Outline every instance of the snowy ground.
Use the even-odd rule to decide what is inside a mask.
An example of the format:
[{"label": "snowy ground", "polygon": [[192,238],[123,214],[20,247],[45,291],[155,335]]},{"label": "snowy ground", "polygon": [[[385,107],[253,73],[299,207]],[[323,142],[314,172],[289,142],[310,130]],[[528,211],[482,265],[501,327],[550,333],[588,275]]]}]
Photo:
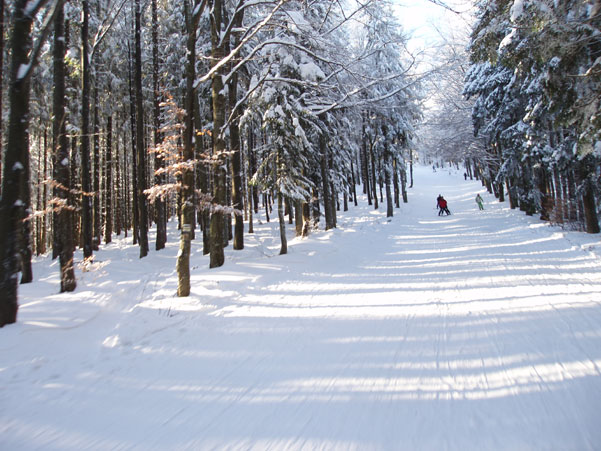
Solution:
[{"label": "snowy ground", "polygon": [[[19,323],[0,329],[0,450],[160,449],[523,450],[601,450],[601,252],[600,237],[561,231],[496,202],[477,182],[464,181],[461,175],[418,167],[410,199],[389,222],[382,207],[377,213],[364,203],[339,216],[339,228],[328,232],[319,231],[307,240],[291,240],[287,256],[279,256],[277,223],[256,225],[256,236],[246,235],[245,251],[227,250],[225,267],[211,270],[199,244],[194,247],[191,298],[177,299],[175,274],[176,236],[173,232],[168,249],[138,260],[138,249],[123,239],[98,251],[96,266],[89,272],[78,271],[79,285],[75,294],[58,294],[58,265],[45,257],[35,262],[36,283],[20,287]],[[453,216],[438,217],[433,207],[439,192],[447,197]],[[484,193],[486,211],[479,212],[473,200],[477,192]]]}]

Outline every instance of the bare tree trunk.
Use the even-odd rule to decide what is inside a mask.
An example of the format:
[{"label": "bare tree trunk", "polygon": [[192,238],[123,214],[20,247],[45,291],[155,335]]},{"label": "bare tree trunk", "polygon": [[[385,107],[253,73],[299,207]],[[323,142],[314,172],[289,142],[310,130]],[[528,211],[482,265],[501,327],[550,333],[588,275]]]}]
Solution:
[{"label": "bare tree trunk", "polygon": [[369,155],[371,162],[371,169],[372,177],[371,183],[373,190],[374,210],[379,208],[378,204],[377,187],[377,177],[375,167],[375,157],[373,148],[375,143],[370,143]]},{"label": "bare tree trunk", "polygon": [[[240,135],[239,128],[239,112],[236,107],[238,94],[238,75],[236,71],[231,77],[229,85],[229,102],[233,117],[229,127],[230,133],[230,150],[232,154],[231,160],[232,178],[232,201],[234,209],[242,211],[243,207],[243,201],[241,167]],[[234,214],[234,223],[233,246],[234,250],[240,250],[244,249],[244,222],[241,214]],[[244,9],[239,9],[233,19],[233,29],[239,29],[242,25],[244,14]],[[239,38],[233,39],[233,47],[237,47]]]},{"label": "bare tree trunk", "polygon": [[296,200],[295,199],[293,208],[295,209],[295,233],[297,237],[302,236],[303,226],[302,207],[302,203],[300,200]]},{"label": "bare tree trunk", "polygon": [[[387,207],[387,217],[392,217],[394,213],[393,201],[391,185],[391,178],[392,166],[390,153],[387,147],[384,154],[385,156],[384,166],[385,178],[385,184]],[[388,144],[385,145],[388,147]]]},{"label": "bare tree trunk", "polygon": [[[226,105],[222,75],[223,70],[219,70],[213,75],[211,84],[213,115],[213,157],[217,159],[214,171],[214,201],[217,205],[211,216],[210,235],[211,240],[210,247],[210,268],[221,267],[224,263],[224,212],[218,207],[225,206],[226,196],[225,143],[223,132],[223,127],[225,123],[225,109]],[[212,67],[224,58],[224,39],[222,35],[223,11],[224,5],[222,0],[214,0],[213,4],[211,25],[212,61]]]},{"label": "bare tree trunk", "polygon": [[[0,111],[2,110],[3,100],[4,74],[4,62],[3,58],[4,54],[4,0],[0,0]],[[2,147],[3,139],[3,116],[4,115],[0,114],[0,196],[2,192],[2,165],[3,145]]]},{"label": "bare tree trunk", "polygon": [[[61,6],[55,19],[54,28],[54,38],[53,61],[54,69],[53,118],[53,147],[55,155],[54,180],[61,186],[54,190],[54,196],[68,203],[69,197],[69,190],[71,190],[69,149],[66,131],[65,95],[66,91],[65,84],[65,58],[64,10]],[[73,264],[73,255],[74,251],[72,211],[68,208],[61,208],[56,214],[57,241],[61,278],[60,292],[70,292],[76,289],[76,281]]]},{"label": "bare tree trunk", "polygon": [[113,226],[113,184],[112,180],[114,163],[113,165],[113,154],[112,150],[113,140],[113,120],[112,115],[109,115],[107,119],[107,137],[106,141],[105,184],[105,243],[109,244],[112,240]]},{"label": "bare tree trunk", "polygon": [[393,172],[392,176],[393,176],[394,198],[395,207],[400,209],[400,191],[399,184],[398,163],[398,159],[395,157],[393,160]]},{"label": "bare tree trunk", "polygon": [[371,205],[372,203],[370,184],[369,169],[368,163],[367,140],[365,128],[365,114],[362,114],[362,134],[361,161],[361,169],[363,181],[364,182],[363,189],[364,194],[367,194],[368,198],[368,205]]},{"label": "bare tree trunk", "polygon": [[[120,140],[117,134],[115,142],[115,163],[114,167],[115,173],[115,180],[116,188],[114,201],[115,199],[115,234],[120,237],[124,222],[124,218],[123,211],[124,207],[123,196],[124,190],[122,178],[123,178],[122,174],[123,172],[120,160]],[[117,129],[119,129],[118,125]]]},{"label": "bare tree trunk", "polygon": [[93,237],[92,241],[94,251],[98,251],[101,240],[101,217],[100,196],[101,192],[100,181],[100,133],[99,116],[98,79],[96,58],[92,57],[92,70],[95,74],[95,81],[93,89],[93,177],[93,187],[94,195],[92,200],[93,206]]},{"label": "bare tree trunk", "polygon": [[327,145],[325,134],[321,133],[319,137],[320,165],[321,169],[322,187],[325,221],[325,231],[335,227],[335,222],[332,201],[332,194],[330,188]]},{"label": "bare tree trunk", "polygon": [[284,201],[282,193],[278,190],[277,196],[278,206],[278,213],[280,236],[281,244],[280,255],[287,254],[287,247],[286,226],[286,222],[284,212]]},{"label": "bare tree trunk", "polygon": [[413,188],[414,181],[413,176],[413,150],[409,149],[410,159],[409,161],[410,165],[410,184],[409,188]]},{"label": "bare tree trunk", "polygon": [[[185,109],[186,110],[185,127],[183,139],[183,161],[194,161],[194,116],[195,94],[194,83],[195,79],[196,43],[196,34],[200,12],[196,11],[201,0],[195,0],[192,9],[188,0],[184,4],[187,27],[187,52]],[[182,196],[180,248],[178,255],[176,267],[178,278],[178,296],[183,297],[190,296],[190,276],[189,261],[195,211],[194,200],[194,169],[187,168],[183,171],[181,192]]]},{"label": "bare tree trunk", "polygon": [[351,187],[351,191],[353,199],[354,205],[357,206],[358,204],[357,200],[356,187],[356,183],[354,166],[353,162],[354,158],[353,156],[351,159],[351,183],[352,183]]},{"label": "bare tree trunk", "polygon": [[90,179],[91,175],[90,169],[90,135],[89,118],[90,114],[89,110],[90,104],[90,65],[88,44],[89,32],[89,5],[88,0],[82,0],[82,16],[83,18],[81,36],[82,54],[82,79],[81,132],[80,152],[81,162],[81,182],[83,194],[82,197],[82,229],[83,251],[84,258],[88,258],[92,256],[93,252],[92,233],[93,235],[92,212],[91,183]]},{"label": "bare tree trunk", "polygon": [[311,225],[310,203],[308,202],[303,202],[302,205],[302,218],[303,222],[302,231],[301,237],[305,237],[309,236]]},{"label": "bare tree trunk", "polygon": [[[592,172],[594,177],[595,171],[594,164],[591,156],[587,156],[584,160],[578,161],[578,176],[582,189],[582,200],[584,217],[585,229],[586,233],[595,234],[600,233],[599,220],[598,220],[593,183],[589,179],[589,172]],[[587,166],[591,166],[590,170]]]},{"label": "bare tree trunk", "polygon": [[[152,36],[153,58],[153,117],[154,121],[153,134],[155,148],[161,143],[160,125],[160,112],[159,71],[158,31],[157,0],[152,0],[151,9],[152,7]],[[157,230],[156,235],[155,249],[160,250],[164,248],[167,241],[167,225],[166,202],[160,198],[155,201],[155,218]],[[164,167],[164,159],[155,153],[154,166],[155,171]],[[155,185],[161,185],[164,181],[164,176],[160,175],[155,175]]]},{"label": "bare tree trunk", "polygon": [[137,194],[139,213],[139,232],[140,258],[145,257],[148,253],[149,249],[148,240],[148,212],[146,195],[143,193],[147,188],[146,165],[146,151],[144,143],[144,115],[143,102],[142,79],[142,62],[141,39],[141,7],[140,0],[135,0],[135,80],[136,102],[136,127],[137,171],[138,179]]},{"label": "bare tree trunk", "polygon": [[32,42],[31,31],[35,15],[45,2],[40,2],[35,9],[27,14],[28,0],[15,0],[12,31],[10,44],[12,57],[10,74],[9,97],[10,107],[8,133],[8,144],[6,149],[2,180],[2,196],[0,200],[0,294],[0,327],[16,322],[18,308],[17,295],[17,283],[19,267],[19,233],[25,213],[29,209],[28,200],[22,198],[22,185],[29,184],[27,168],[29,164],[29,138],[28,134],[29,122],[30,70],[21,73],[21,67],[33,67],[36,61],[30,61]]}]

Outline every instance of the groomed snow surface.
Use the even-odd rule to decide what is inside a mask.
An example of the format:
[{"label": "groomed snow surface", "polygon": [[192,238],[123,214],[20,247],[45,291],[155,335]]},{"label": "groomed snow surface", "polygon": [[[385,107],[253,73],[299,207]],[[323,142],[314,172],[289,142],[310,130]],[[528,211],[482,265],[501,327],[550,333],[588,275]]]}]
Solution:
[{"label": "groomed snow surface", "polygon": [[[20,287],[19,323],[0,329],[0,450],[80,450],[84,449],[193,450],[220,449],[429,450],[601,450],[601,237],[562,230],[508,208],[486,193],[477,181],[464,181],[462,173],[417,167],[409,204],[402,205],[391,221],[361,199],[360,205],[339,213],[337,230],[315,232],[309,239],[294,239],[290,228],[289,255],[279,256],[278,221],[257,223],[242,252],[227,248],[225,266],[211,271],[198,241],[193,244],[191,297],[176,298],[175,256],[178,248],[176,223],[172,221],[168,248],[140,260],[130,237],[102,247],[89,271],[77,270],[78,288],[73,294],[59,294],[58,265],[46,256],[35,261],[35,283]],[[437,194],[447,197],[452,216],[438,217],[434,207]],[[485,211],[479,211],[473,199],[479,191],[485,199]]]}]

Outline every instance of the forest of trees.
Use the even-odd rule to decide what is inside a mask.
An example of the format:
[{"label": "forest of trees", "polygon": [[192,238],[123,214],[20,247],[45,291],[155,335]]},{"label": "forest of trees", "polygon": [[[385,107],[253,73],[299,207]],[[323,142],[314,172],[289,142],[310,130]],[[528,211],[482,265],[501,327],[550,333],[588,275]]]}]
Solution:
[{"label": "forest of trees", "polygon": [[[181,240],[176,265],[179,279],[178,296],[189,295],[190,240],[200,240],[213,268],[224,264],[224,249],[231,240],[234,249],[244,249],[244,219],[249,233],[253,233],[253,215],[263,208],[268,217],[277,215],[281,232],[281,253],[286,253],[286,223],[293,224],[297,235],[306,236],[322,219],[326,229],[336,227],[336,211],[357,200],[356,186],[360,184],[375,208],[385,201],[389,217],[406,197],[407,163],[420,113],[417,78],[412,73],[413,62],[389,1],[281,0],[14,0],[0,0],[2,90],[2,156],[0,214],[0,326],[16,321],[18,283],[32,282],[31,256],[48,252],[60,260],[60,291],[75,290],[74,251],[80,247],[85,262],[93,260],[94,252],[117,235],[131,236],[142,257],[165,246],[168,219],[177,217]],[[156,243],[149,243],[149,228],[156,227]]]},{"label": "forest of trees", "polygon": [[471,36],[449,39],[440,54],[448,61],[437,80],[440,107],[429,118],[428,143],[436,156],[446,161],[464,162],[468,175],[480,179],[485,187],[502,201],[507,197],[512,208],[519,208],[529,215],[539,214],[541,218],[566,227],[591,233],[599,233],[599,214],[601,194],[601,36],[601,3],[588,1],[553,1],[492,0],[476,2],[476,16]]},{"label": "forest of trees", "polygon": [[[306,236],[321,223],[327,229],[335,228],[337,211],[357,202],[356,187],[361,186],[371,206],[385,205],[388,217],[406,198],[415,146],[421,146],[422,158],[464,164],[466,173],[512,207],[572,229],[598,234],[601,191],[601,3],[590,1],[560,0],[477,0],[471,32],[446,36],[427,78],[417,73],[415,57],[407,50],[407,38],[394,16],[392,0],[41,0],[0,0],[0,144],[1,148],[0,237],[0,326],[16,321],[18,283],[32,282],[32,256],[49,252],[60,261],[60,291],[75,290],[74,251],[81,248],[85,265],[98,249],[117,235],[130,236],[143,257],[166,246],[168,219],[177,218],[181,244],[176,263],[179,297],[190,293],[190,248],[192,239],[202,243],[212,269],[224,264],[224,247],[244,250],[244,234],[253,232],[253,217],[261,210],[280,222],[281,253],[287,253],[286,227],[293,227],[298,236]],[[150,228],[156,228],[156,243],[149,243]],[[424,101],[429,109],[422,122]]]}]

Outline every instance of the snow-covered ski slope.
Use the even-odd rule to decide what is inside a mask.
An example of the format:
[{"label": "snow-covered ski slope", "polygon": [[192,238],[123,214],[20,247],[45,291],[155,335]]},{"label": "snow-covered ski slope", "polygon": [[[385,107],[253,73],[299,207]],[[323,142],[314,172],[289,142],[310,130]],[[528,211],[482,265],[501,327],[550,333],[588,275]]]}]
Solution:
[{"label": "snow-covered ski slope", "polygon": [[[235,252],[228,247],[225,266],[210,271],[200,244],[193,244],[192,297],[176,298],[175,256],[178,244],[173,222],[169,248],[139,260],[138,249],[123,239],[101,249],[90,272],[78,270],[79,286],[74,294],[58,294],[58,267],[46,257],[35,261],[36,283],[20,287],[21,305],[18,324],[0,329],[0,450],[128,450],[285,449],[370,450],[601,450],[601,237],[564,231],[501,205],[476,182],[464,181],[462,174],[417,167],[409,202],[387,220],[383,206],[376,212],[364,202],[339,216],[339,228],[328,232],[318,231],[306,240],[291,240],[288,255],[279,256],[277,222],[256,224],[256,236],[246,236],[246,250]],[[452,216],[438,218],[434,206],[438,193],[447,197]],[[478,211],[474,198],[477,192],[483,193],[486,211]]]}]

